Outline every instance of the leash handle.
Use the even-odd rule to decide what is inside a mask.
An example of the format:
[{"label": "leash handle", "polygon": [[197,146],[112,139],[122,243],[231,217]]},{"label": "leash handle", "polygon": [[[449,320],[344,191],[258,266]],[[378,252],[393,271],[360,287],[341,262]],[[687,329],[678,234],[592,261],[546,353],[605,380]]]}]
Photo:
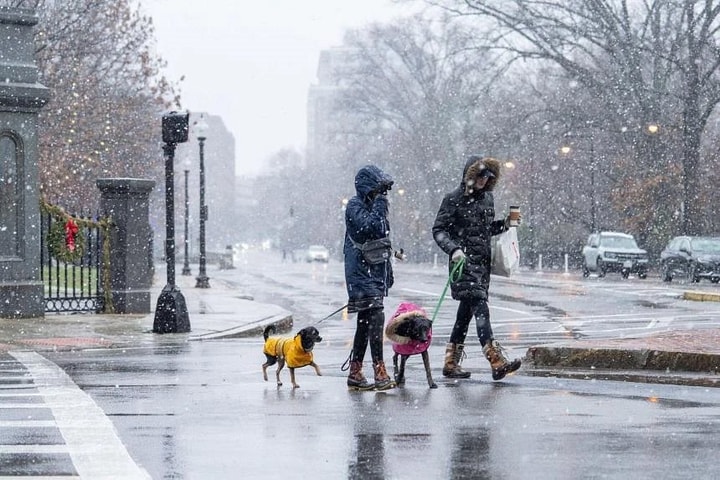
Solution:
[{"label": "leash handle", "polygon": [[457,261],[454,265],[450,273],[447,281],[438,303],[433,314],[431,321],[431,323],[434,323],[436,316],[445,297],[447,292],[448,287],[454,282],[458,280],[462,274],[462,273],[466,260],[464,257]]}]

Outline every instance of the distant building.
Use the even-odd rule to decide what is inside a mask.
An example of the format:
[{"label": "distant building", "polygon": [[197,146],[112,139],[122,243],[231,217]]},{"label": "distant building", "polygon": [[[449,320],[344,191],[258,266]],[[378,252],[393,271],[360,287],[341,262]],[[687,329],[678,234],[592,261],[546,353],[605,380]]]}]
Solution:
[{"label": "distant building", "polygon": [[307,126],[306,155],[308,164],[321,164],[326,165],[333,160],[332,150],[334,140],[337,134],[334,128],[338,126],[334,120],[338,110],[337,104],[344,89],[341,72],[352,62],[352,50],[344,47],[333,47],[333,48],[321,51],[318,62],[317,77],[317,84],[311,85],[308,92],[307,109]]}]

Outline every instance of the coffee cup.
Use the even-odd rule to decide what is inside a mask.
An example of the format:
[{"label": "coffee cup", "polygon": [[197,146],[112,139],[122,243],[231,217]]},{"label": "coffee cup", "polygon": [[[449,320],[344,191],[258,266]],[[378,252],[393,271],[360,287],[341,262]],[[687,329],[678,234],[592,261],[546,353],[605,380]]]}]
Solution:
[{"label": "coffee cup", "polygon": [[518,227],[520,224],[520,207],[518,206],[510,206],[509,209],[509,225],[512,227]]}]

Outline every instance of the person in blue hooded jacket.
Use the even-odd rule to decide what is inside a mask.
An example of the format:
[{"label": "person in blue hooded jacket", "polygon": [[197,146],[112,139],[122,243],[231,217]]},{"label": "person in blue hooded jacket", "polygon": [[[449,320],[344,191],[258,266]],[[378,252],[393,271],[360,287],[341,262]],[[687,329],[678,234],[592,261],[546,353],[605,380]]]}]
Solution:
[{"label": "person in blue hooded jacket", "polygon": [[[387,194],[393,183],[392,178],[375,165],[368,165],[361,168],[355,176],[356,195],[349,200],[346,206],[345,215],[344,263],[349,313],[357,313],[357,324],[349,360],[348,388],[352,390],[384,390],[396,387],[395,383],[387,374],[383,354],[383,332],[385,319],[383,301],[394,281],[389,244],[385,254],[376,259],[364,255],[361,249],[369,242],[389,237],[388,206]],[[363,373],[363,361],[369,344],[374,370],[374,384],[369,383]]]}]

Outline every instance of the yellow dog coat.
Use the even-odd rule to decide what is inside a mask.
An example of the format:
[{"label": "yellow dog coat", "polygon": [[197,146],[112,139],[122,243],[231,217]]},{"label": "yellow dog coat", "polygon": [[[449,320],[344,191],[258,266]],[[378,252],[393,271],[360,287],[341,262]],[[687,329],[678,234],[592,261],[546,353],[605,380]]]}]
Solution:
[{"label": "yellow dog coat", "polygon": [[291,368],[300,368],[309,365],[313,360],[313,356],[312,352],[305,352],[302,346],[300,334],[293,338],[275,337],[269,337],[264,345],[264,353],[267,355],[284,358],[287,366]]}]

